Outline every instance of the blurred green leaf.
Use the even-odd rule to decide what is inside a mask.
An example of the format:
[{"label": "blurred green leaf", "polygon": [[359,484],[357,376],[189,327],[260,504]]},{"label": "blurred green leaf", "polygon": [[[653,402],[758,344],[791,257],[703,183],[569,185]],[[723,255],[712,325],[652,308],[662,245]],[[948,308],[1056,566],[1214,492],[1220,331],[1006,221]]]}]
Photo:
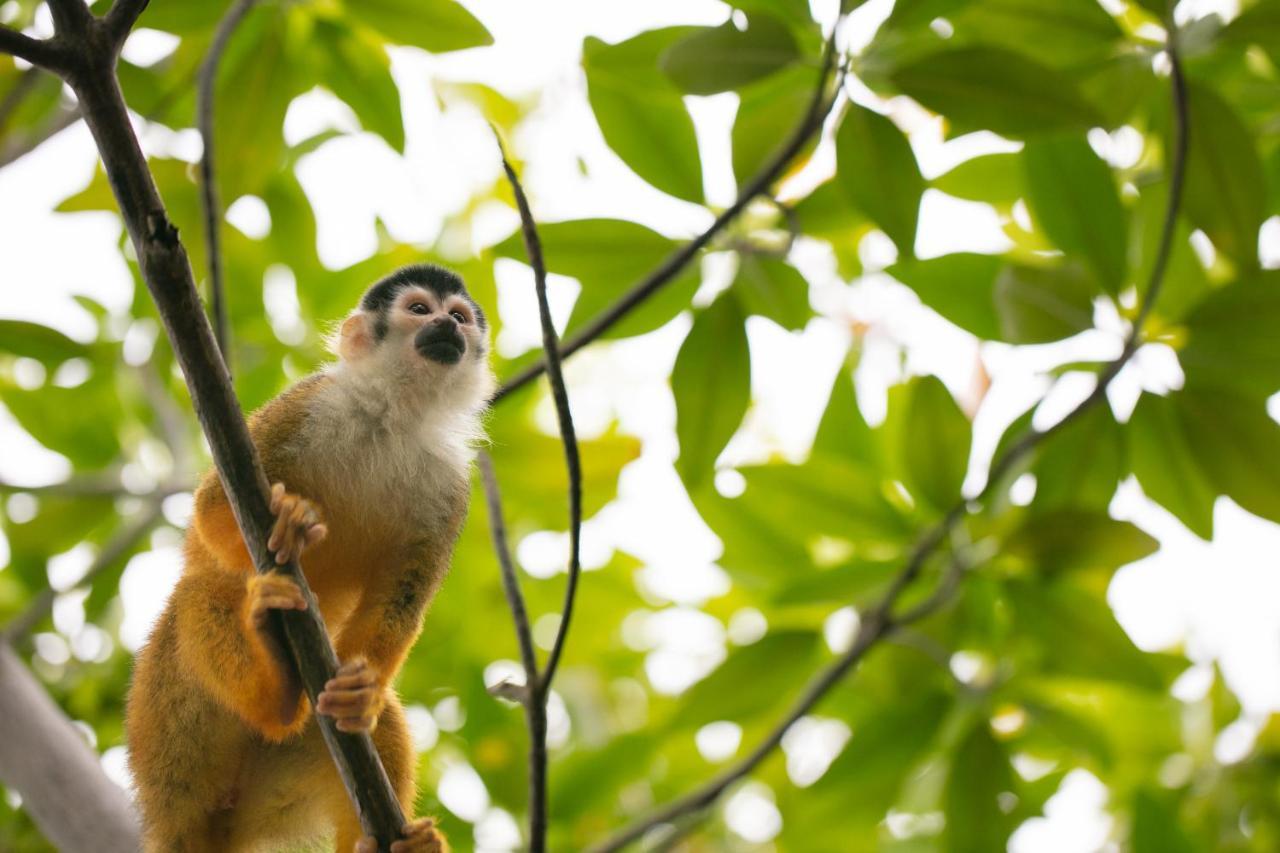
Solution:
[{"label": "blurred green leaf", "polygon": [[435,53],[440,53],[493,44],[493,39],[485,27],[465,8],[453,0],[349,0],[344,4],[348,15],[374,29],[384,38],[392,43],[413,46]]},{"label": "blurred green leaf", "polygon": [[925,184],[906,136],[886,117],[852,103],[841,123],[836,137],[837,167],[836,180],[854,206],[866,213],[894,242],[902,256],[913,257],[920,204]]},{"label": "blurred green leaf", "polygon": [[750,401],[751,366],[742,308],[730,292],[721,296],[711,306],[695,315],[693,326],[681,347],[672,371],[671,382],[677,410],[676,433],[680,448],[677,469],[690,492],[701,488],[714,471],[715,461],[740,424]]},{"label": "blurred green leaf", "polygon": [[726,660],[707,677],[695,684],[681,696],[681,704],[672,722],[676,726],[698,726],[720,720],[744,721],[756,714],[780,705],[789,700],[813,666],[820,639],[818,634],[810,631],[772,632],[754,643],[732,650]]},{"label": "blurred green leaf", "polygon": [[1277,340],[1275,321],[1280,314],[1280,275],[1269,272],[1213,291],[1185,317],[1187,344],[1177,353],[1189,386],[1229,389],[1262,400],[1280,390],[1280,344]]},{"label": "blurred green leaf", "polygon": [[767,317],[786,329],[794,331],[803,329],[813,313],[809,303],[809,285],[802,275],[793,267],[778,259],[751,253],[739,254],[738,270],[732,285],[734,296],[747,314]]},{"label": "blurred green leaf", "polygon": [[996,256],[967,253],[956,253],[926,260],[900,261],[887,269],[888,273],[915,291],[923,303],[954,324],[984,340],[1002,339],[1001,319],[997,313],[994,295],[997,276],[1003,265],[1002,259]]},{"label": "blurred green leaf", "polygon": [[1078,255],[1089,265],[1108,292],[1117,294],[1124,282],[1127,265],[1127,222],[1110,168],[1096,156],[1083,136],[1071,134],[1029,140],[1023,154],[1032,213],[1050,238],[1069,255]]},{"label": "blurred green leaf", "polygon": [[1214,504],[1217,493],[1216,487],[1196,462],[1196,456],[1180,420],[1177,404],[1166,397],[1143,394],[1133,412],[1126,428],[1129,463],[1145,494],[1163,506],[1199,537],[1208,540],[1212,538]]},{"label": "blurred green leaf", "polygon": [[772,15],[760,13],[750,16],[746,30],[739,30],[732,21],[717,27],[700,28],[676,41],[661,53],[658,63],[662,71],[686,93],[696,95],[707,95],[737,88],[775,73],[799,59],[800,50],[788,26]]},{"label": "blurred green leaf", "polygon": [[[795,66],[744,87],[740,91],[740,100],[732,131],[732,159],[734,175],[740,187],[757,174],[769,159],[777,153],[805,115],[812,101],[817,78],[814,68]],[[816,135],[792,164],[792,171],[802,167],[816,143]]]},{"label": "blurred green leaf", "polygon": [[1096,282],[1075,265],[1045,266],[1045,267],[1009,264],[999,274],[993,287],[1003,340],[1021,344],[1044,343],[1065,338],[1092,327],[1093,299],[1099,292]]},{"label": "blurred green leaf", "polygon": [[37,360],[49,366],[55,365],[72,358],[83,357],[87,354],[87,347],[52,328],[35,323],[21,320],[0,319],[0,351]]},{"label": "blurred green leaf", "polygon": [[1134,794],[1130,842],[1133,853],[1193,853],[1198,848],[1185,834],[1179,825],[1178,813],[1175,806],[1169,802],[1171,796],[1166,792],[1156,792],[1150,789],[1140,789]]},{"label": "blurred green leaf", "polygon": [[961,130],[988,129],[1005,136],[1020,137],[1075,128],[1087,128],[1098,123],[1098,117],[1093,107],[1078,94],[1069,78],[1020,54],[997,48],[970,47],[944,50],[925,56],[891,72],[890,78],[902,91],[930,109],[947,117]]},{"label": "blurred green leaf", "polygon": [[1000,795],[1014,790],[1014,780],[1008,757],[1002,747],[993,737],[985,718],[979,718],[958,746],[952,759],[945,790],[946,846],[947,850],[974,853],[1004,849],[1014,824],[999,802]]},{"label": "blurred green leaf", "polygon": [[983,0],[966,4],[948,19],[953,25],[956,37],[1021,51],[1031,48],[1037,60],[1057,67],[1074,68],[1090,61],[1104,58],[1113,53],[1124,35],[1115,20],[1101,5],[1073,0]]},{"label": "blurred green leaf", "polygon": [[319,56],[320,81],[353,109],[366,129],[379,135],[398,152],[403,154],[405,142],[399,92],[391,75],[390,61],[383,47],[370,39],[362,39],[349,31],[326,21],[318,21],[313,31],[313,47]]},{"label": "blurred green leaf", "polygon": [[588,97],[606,143],[640,177],[664,192],[691,201],[700,201],[703,196],[702,170],[693,123],[684,105],[681,91],[657,68],[658,58],[667,48],[695,31],[688,27],[674,27],[646,32],[612,46],[590,36],[583,44],[583,64],[587,79]]},{"label": "blurred green leaf", "polygon": [[1010,205],[1027,195],[1019,153],[998,153],[984,155],[965,160],[931,182],[931,186],[945,193],[962,199],[999,205]]},{"label": "blurred green leaf", "polygon": [[972,426],[941,381],[934,376],[925,376],[912,383],[904,427],[907,440],[903,467],[909,478],[908,487],[925,499],[939,512],[945,512],[959,500],[961,487],[967,470],[972,436]]},{"label": "blurred green leaf", "polygon": [[1125,462],[1122,434],[1108,406],[1096,405],[1043,442],[1033,469],[1037,486],[1032,506],[1037,511],[1063,509],[1092,509],[1105,512],[1123,475]]},{"label": "blurred green leaf", "polygon": [[1132,524],[1110,518],[1104,511],[1064,509],[1051,512],[1036,513],[1026,518],[1010,536],[1005,546],[1005,553],[1022,559],[1037,573],[1059,573],[1091,568],[1114,569],[1152,554],[1158,549],[1157,541]]},{"label": "blurred green leaf", "polygon": [[1189,85],[1190,128],[1186,170],[1185,207],[1188,217],[1209,236],[1215,246],[1246,268],[1256,268],[1258,231],[1265,217],[1266,199],[1266,179],[1251,133],[1225,100],[1208,87],[1194,83]]},{"label": "blurred green leaf", "polygon": [[1270,417],[1262,401],[1240,396],[1229,391],[1187,388],[1170,397],[1177,404],[1184,431],[1199,463],[1219,492],[1228,496],[1247,511],[1274,521],[1280,521],[1280,455],[1274,452],[1280,445],[1280,424]]}]

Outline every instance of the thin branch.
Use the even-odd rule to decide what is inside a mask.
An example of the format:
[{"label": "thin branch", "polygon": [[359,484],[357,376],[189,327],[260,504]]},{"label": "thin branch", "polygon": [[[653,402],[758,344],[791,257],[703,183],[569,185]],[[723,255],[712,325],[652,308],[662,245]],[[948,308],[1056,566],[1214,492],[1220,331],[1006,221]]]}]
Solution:
[{"label": "thin branch", "polygon": [[525,686],[537,684],[539,672],[534,644],[526,607],[512,559],[503,513],[499,486],[490,456],[485,452],[481,452],[476,459],[485,491],[494,549],[499,561],[504,589],[512,615],[526,678]]},{"label": "thin branch", "polygon": [[504,590],[512,613],[525,674],[525,685],[519,686],[504,682],[491,689],[491,693],[518,702],[524,707],[529,735],[529,828],[530,850],[536,853],[545,850],[547,829],[546,787],[547,769],[546,728],[546,692],[540,680],[533,639],[526,608],[511,555],[503,515],[500,493],[491,458],[485,453],[480,453],[477,461],[485,491],[494,547],[501,568]]},{"label": "thin branch", "polygon": [[[922,604],[897,617],[892,614],[901,595],[918,576],[928,559],[943,543],[954,528],[967,516],[969,501],[961,500],[918,540],[907,563],[881,599],[866,613],[850,648],[813,678],[784,717],[748,755],[697,789],[643,817],[591,849],[595,853],[620,850],[655,828],[707,808],[731,785],[750,774],[781,742],[784,735],[796,721],[809,712],[877,643],[897,629],[924,618],[936,611],[954,592],[963,568],[948,569],[938,590]],[[1171,61],[1171,87],[1175,118],[1173,150],[1169,166],[1170,190],[1156,259],[1143,301],[1120,356],[1104,370],[1094,391],[1054,427],[1041,431],[1030,430],[993,465],[987,482],[974,504],[987,499],[1014,464],[1062,427],[1105,399],[1106,388],[1133,355],[1141,342],[1142,328],[1161,289],[1182,196],[1188,144],[1188,100],[1181,65],[1175,44],[1176,31],[1170,22],[1167,48]]]},{"label": "thin branch", "polygon": [[101,475],[84,475],[57,483],[35,486],[17,484],[0,480],[0,493],[10,493],[19,492],[39,496],[78,498],[108,498],[123,497],[162,498],[192,489],[190,485],[176,479],[164,482],[151,491],[139,494],[130,491],[121,482],[116,473]]},{"label": "thin branch", "polygon": [[55,116],[40,130],[9,142],[0,150],[0,169],[29,154],[49,139],[79,121],[82,116],[78,106],[65,108]]},{"label": "thin branch", "polygon": [[148,0],[115,0],[110,9],[103,18],[103,24],[106,31],[117,47],[126,39],[139,17],[148,5]]},{"label": "thin branch", "polygon": [[224,293],[221,254],[221,225],[223,216],[217,185],[214,148],[215,126],[214,118],[217,70],[231,36],[257,0],[236,0],[220,20],[210,47],[200,67],[197,83],[197,122],[203,145],[202,155],[199,164],[202,208],[208,261],[210,301],[216,342],[230,373],[231,362],[228,346],[228,321]]},{"label": "thin branch", "polygon": [[[160,314],[189,389],[217,469],[246,544],[258,571],[286,571],[298,585],[310,605],[306,610],[274,613],[273,624],[282,636],[313,704],[337,667],[337,660],[314,598],[297,561],[278,567],[265,546],[274,518],[269,508],[268,484],[195,287],[188,256],[168,215],[135,135],[112,63],[129,26],[145,4],[136,0],[119,0],[103,22],[90,18],[85,32],[58,32],[76,47],[80,70],[69,77],[99,151],[145,281]],[[373,836],[383,852],[397,839],[406,821],[369,734],[340,734],[331,717],[321,715],[315,719],[367,835]],[[58,0],[60,5],[81,0]]]},{"label": "thin branch", "polygon": [[[803,117],[786,141],[758,173],[741,188],[733,204],[720,213],[706,230],[692,240],[676,249],[651,273],[597,315],[559,348],[560,358],[567,358],[601,336],[657,291],[678,276],[706,245],[745,210],[749,203],[772,186],[785,172],[793,160],[822,127],[827,116],[838,100],[836,96],[828,96],[828,84],[837,69],[835,42],[836,27],[827,41],[817,87]],[[548,369],[545,357],[508,379],[494,395],[494,403],[528,384]]]},{"label": "thin branch", "polygon": [[[161,518],[161,500],[153,500],[139,513],[104,544],[82,577],[72,588],[78,589],[91,586],[95,577],[111,567],[141,539],[151,531]],[[9,622],[3,630],[1,640],[17,647],[50,612],[59,593],[47,585],[23,612]]]},{"label": "thin branch", "polygon": [[8,54],[47,70],[58,72],[66,67],[66,56],[59,44],[52,40],[37,39],[8,27],[0,26],[0,53]]},{"label": "thin branch", "polygon": [[546,369],[551,387],[564,449],[569,480],[570,547],[567,584],[562,614],[554,644],[541,680],[541,688],[549,687],[557,670],[566,640],[574,605],[580,573],[580,533],[582,517],[582,480],[580,455],[563,373],[557,335],[551,316],[547,293],[546,270],[536,226],[521,184],[507,157],[500,138],[497,138],[503,167],[513,191],[522,224],[522,231],[529,261],[534,272],[543,339]]},{"label": "thin branch", "polygon": [[[539,676],[534,669],[527,686],[528,700],[525,704],[530,736],[530,853],[542,853],[546,850],[547,806],[546,701],[567,640],[581,572],[580,543],[582,512],[582,479],[580,455],[558,348],[558,339],[551,316],[547,292],[546,271],[541,244],[527,198],[518,177],[508,159],[496,127],[494,133],[502,159],[502,165],[513,192],[521,220],[526,252],[534,274],[547,370],[564,450],[569,481],[569,549],[568,574],[561,616],[553,646],[543,673]],[[503,577],[517,582],[507,554]],[[531,644],[526,659],[526,671],[533,661]],[[495,482],[489,492],[494,503],[497,495]],[[505,559],[500,549],[499,559]],[[500,518],[500,504],[496,509]]]}]

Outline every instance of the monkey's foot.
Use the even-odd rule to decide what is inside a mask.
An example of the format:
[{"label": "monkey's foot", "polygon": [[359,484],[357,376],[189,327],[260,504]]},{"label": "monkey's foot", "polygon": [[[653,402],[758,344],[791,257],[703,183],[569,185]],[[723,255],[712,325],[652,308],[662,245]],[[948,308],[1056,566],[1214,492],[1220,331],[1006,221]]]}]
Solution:
[{"label": "monkey's foot", "polygon": [[276,522],[267,544],[268,549],[274,552],[276,563],[282,565],[300,556],[303,550],[320,542],[327,533],[327,528],[322,522],[318,511],[313,503],[298,495],[286,491],[283,483],[275,483],[271,490],[270,510],[276,515]]},{"label": "monkey's foot", "polygon": [[248,594],[249,616],[253,626],[261,630],[266,627],[269,610],[279,609],[307,610],[307,603],[295,581],[286,575],[273,571],[266,574],[254,574],[248,577]]},{"label": "monkey's foot", "polygon": [[[401,839],[391,843],[391,853],[450,853],[450,848],[444,836],[435,825],[434,820],[430,818],[421,818],[409,822],[401,831]],[[366,837],[358,841],[355,848],[355,853],[376,853],[377,849],[376,841],[371,837]]]},{"label": "monkey's foot", "polygon": [[358,657],[340,666],[334,677],[327,682],[317,701],[316,712],[335,718],[336,727],[343,732],[372,732],[383,703],[382,692],[375,672],[363,657]]}]

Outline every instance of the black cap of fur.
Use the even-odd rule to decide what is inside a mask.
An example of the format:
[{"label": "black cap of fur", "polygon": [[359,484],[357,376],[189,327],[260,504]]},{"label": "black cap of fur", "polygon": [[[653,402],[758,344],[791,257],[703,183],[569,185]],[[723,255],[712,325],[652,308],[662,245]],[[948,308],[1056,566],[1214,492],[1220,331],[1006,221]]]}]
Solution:
[{"label": "black cap of fur", "polygon": [[382,340],[388,331],[387,312],[399,294],[408,287],[418,286],[428,289],[442,299],[448,295],[460,294],[473,308],[478,326],[483,330],[487,324],[483,310],[470,296],[461,277],[452,271],[434,264],[416,264],[403,267],[378,281],[367,290],[360,303],[361,310],[377,315],[374,328],[375,339]]}]

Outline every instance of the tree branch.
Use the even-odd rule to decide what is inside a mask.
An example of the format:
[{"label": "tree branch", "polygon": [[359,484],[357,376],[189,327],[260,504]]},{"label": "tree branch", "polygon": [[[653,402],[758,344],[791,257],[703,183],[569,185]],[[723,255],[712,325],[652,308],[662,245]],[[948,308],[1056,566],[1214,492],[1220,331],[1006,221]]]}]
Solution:
[{"label": "tree branch", "polygon": [[[958,586],[963,565],[954,559],[934,594],[919,606],[896,618],[893,612],[901,595],[918,576],[926,562],[967,514],[971,502],[961,499],[918,540],[907,563],[878,602],[867,612],[849,649],[812,679],[784,717],[749,754],[702,786],[643,817],[591,849],[592,853],[607,853],[624,848],[654,828],[708,808],[731,785],[750,774],[781,742],[784,735],[796,721],[809,712],[877,643],[897,629],[929,616],[947,602]],[[986,485],[972,503],[980,504],[994,492],[1005,473],[1057,431],[1105,399],[1106,389],[1140,346],[1142,329],[1160,292],[1171,249],[1185,174],[1189,127],[1186,86],[1176,46],[1176,30],[1169,20],[1167,48],[1171,62],[1171,95],[1174,111],[1174,143],[1169,165],[1170,190],[1156,258],[1144,297],[1121,354],[1101,374],[1093,392],[1052,428],[1029,431],[992,466]]]},{"label": "tree branch", "polygon": [[[133,519],[117,531],[115,535],[104,544],[82,577],[72,588],[90,587],[95,577],[111,567],[157,524],[161,517],[161,500],[154,500]],[[26,639],[40,622],[49,614],[59,593],[50,586],[46,586],[24,611],[8,623],[3,630],[0,641],[16,647]]]},{"label": "tree branch", "polygon": [[[283,635],[312,703],[336,670],[337,661],[316,603],[297,561],[277,567],[265,545],[273,520],[268,501],[268,484],[198,297],[187,254],[168,216],[133,130],[114,69],[116,55],[127,29],[145,4],[136,0],[119,0],[103,22],[91,19],[84,34],[67,34],[78,42],[80,69],[69,77],[97,146],[141,268],[185,377],[216,466],[244,539],[259,571],[282,570],[294,578],[310,605],[307,610],[273,614],[273,624]],[[374,837],[383,852],[398,838],[405,819],[369,735],[339,733],[330,717],[315,718],[367,834]]]},{"label": "tree branch", "polygon": [[228,345],[228,321],[224,293],[221,257],[221,228],[223,213],[219,199],[215,167],[214,138],[214,118],[217,69],[232,35],[257,0],[235,0],[218,24],[213,40],[199,71],[197,83],[197,122],[203,145],[202,155],[199,164],[202,208],[208,260],[210,301],[216,342],[230,373],[231,360]]},{"label": "tree branch", "polygon": [[0,26],[0,52],[14,56],[31,64],[52,71],[59,72],[66,68],[66,54],[55,40],[36,39],[9,27]]},{"label": "tree branch", "polygon": [[[535,670],[527,685],[528,697],[526,708],[531,741],[530,766],[530,853],[543,853],[546,848],[546,702],[567,638],[581,572],[580,559],[580,539],[582,515],[582,479],[580,455],[558,348],[558,339],[551,316],[547,294],[546,271],[540,240],[524,190],[506,155],[501,139],[495,127],[494,133],[502,159],[502,166],[512,189],[522,223],[522,232],[529,262],[534,273],[546,364],[564,450],[569,481],[569,550],[568,573],[563,608],[554,643],[545,668],[540,677]],[[504,565],[504,575],[515,581],[514,569]],[[496,496],[496,482],[490,491],[491,497]]]},{"label": "tree branch", "polygon": [[40,130],[11,141],[0,148],[0,169],[30,153],[50,138],[79,121],[82,116],[78,107],[67,107],[57,114]]},{"label": "tree branch", "polygon": [[[601,312],[559,347],[560,358],[567,358],[602,335],[679,274],[711,240],[740,215],[750,202],[769,189],[822,126],[838,98],[827,93],[832,74],[837,70],[835,40],[839,20],[826,43],[818,83],[804,116],[783,145],[756,175],[741,188],[733,204],[718,215],[707,229],[692,240],[673,251],[656,269]],[[529,383],[547,370],[546,356],[541,360],[518,372],[504,383],[493,397],[494,404]]]},{"label": "tree branch", "polygon": [[4,720],[4,736],[0,738],[0,781],[23,797],[23,805],[43,834],[59,851],[105,853],[136,853],[142,845],[127,794],[103,773],[94,750],[9,646],[0,642],[0,719]]}]

